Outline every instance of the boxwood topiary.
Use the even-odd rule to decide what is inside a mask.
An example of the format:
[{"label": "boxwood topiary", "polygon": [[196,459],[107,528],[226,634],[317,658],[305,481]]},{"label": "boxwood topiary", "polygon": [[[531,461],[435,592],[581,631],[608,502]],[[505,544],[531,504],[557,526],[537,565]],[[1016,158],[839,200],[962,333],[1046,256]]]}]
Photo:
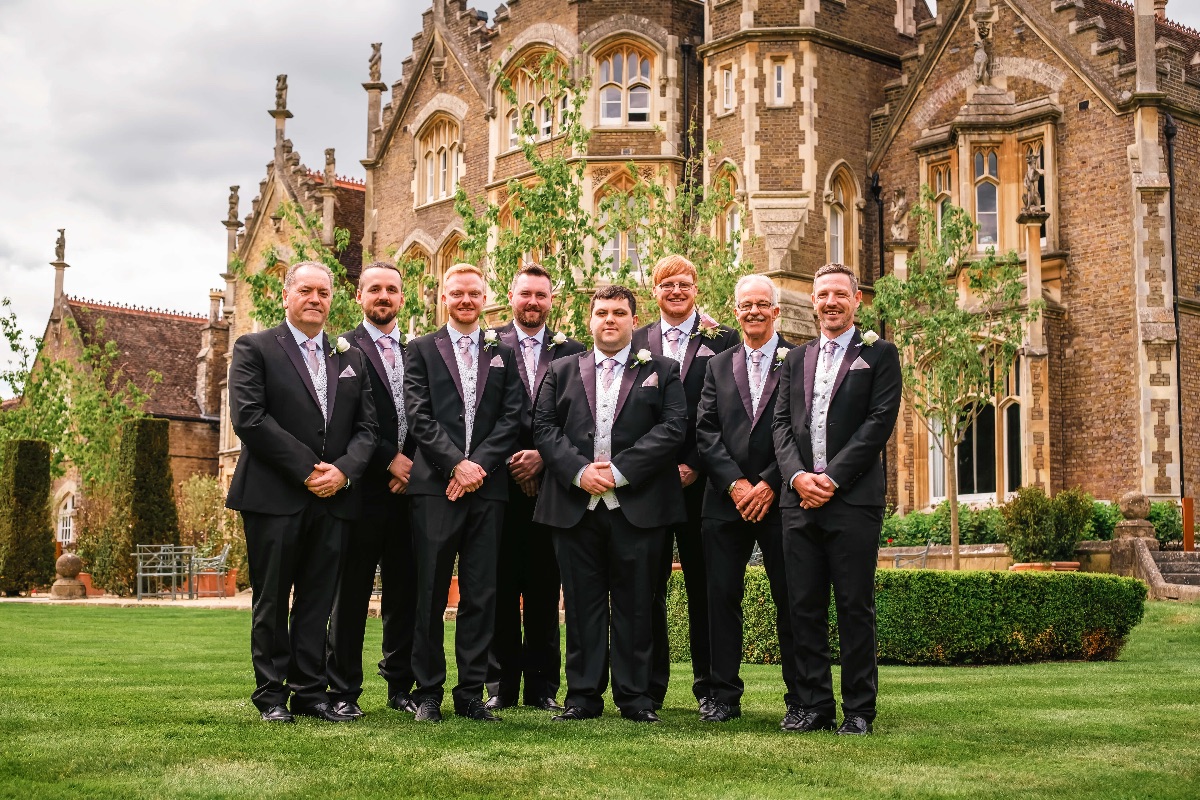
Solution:
[{"label": "boxwood topiary", "polygon": [[53,580],[55,547],[48,505],[50,488],[50,452],[48,443],[40,440],[12,440],[5,442],[0,472],[0,592],[11,595],[30,590],[33,586],[48,584]]}]

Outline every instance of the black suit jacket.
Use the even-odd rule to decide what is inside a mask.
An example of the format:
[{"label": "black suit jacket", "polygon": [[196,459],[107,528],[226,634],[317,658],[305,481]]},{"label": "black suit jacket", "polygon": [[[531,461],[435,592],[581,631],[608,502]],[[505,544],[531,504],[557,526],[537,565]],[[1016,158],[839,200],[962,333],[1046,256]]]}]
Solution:
[{"label": "black suit jacket", "polygon": [[[777,386],[782,365],[773,359],[763,368],[768,369],[757,413],[754,415],[744,347],[740,344],[709,359],[697,419],[697,447],[707,477],[702,516],[733,521],[743,520],[727,489],[740,478],[746,478],[752,485],[765,480],[779,499],[782,482],[772,436],[772,424]],[[776,354],[796,346],[779,336]]]},{"label": "black suit jacket", "polygon": [[[740,343],[740,332],[720,324],[711,336],[701,331],[701,317],[697,313],[687,344],[679,376],[684,388],[688,417],[684,440],[681,444],[677,456],[677,464],[685,464],[696,471],[702,471],[702,463],[696,447],[696,427],[697,413],[703,387],[706,365],[711,357]],[[635,330],[632,341],[633,352],[646,347],[654,356],[663,356],[661,315],[657,321]]]},{"label": "black suit jacket", "polygon": [[[835,378],[826,425],[826,472],[839,487],[834,493],[850,505],[885,506],[886,479],[880,458],[894,428],[900,404],[902,380],[898,351],[891,342],[882,339],[867,347],[863,343],[857,328]],[[820,345],[819,337],[789,352],[781,369],[773,425],[773,435],[782,480],[787,481],[799,470],[813,471],[811,429],[813,388]],[[789,487],[781,498],[781,507],[799,507],[799,495]],[[861,360],[865,368],[853,368]]]},{"label": "black suit jacket", "polygon": [[[398,452],[397,443],[399,418],[391,390],[390,382],[379,349],[372,340],[364,325],[360,325],[341,336],[364,355],[371,368],[371,385],[376,413],[378,442],[362,479],[352,484],[351,491],[363,493],[363,502],[370,508],[374,504],[393,501],[397,496],[392,494],[388,488],[390,477],[388,467]],[[413,436],[407,435],[403,453],[410,458],[415,457],[416,447]],[[404,347],[397,347],[397,357],[405,364]]]},{"label": "black suit jacket", "polygon": [[[615,490],[624,516],[633,526],[647,528],[680,523],[686,518],[675,457],[686,428],[685,399],[675,360],[653,356],[649,362],[623,369],[611,439],[612,463],[630,483]],[[577,473],[594,460],[596,373],[593,350],[553,362],[541,385],[536,402],[534,418],[534,438],[547,470],[540,490],[533,521],[561,528],[572,528],[582,519],[592,496],[572,483]]]},{"label": "black suit jacket", "polygon": [[[414,339],[406,349],[405,400],[409,431],[417,449],[407,491],[408,495],[444,495],[454,467],[464,459],[465,441],[465,409],[457,363],[448,329],[444,326],[434,333]],[[524,393],[513,351],[500,341],[490,346],[484,342],[485,329],[479,335],[475,413],[468,458],[489,473],[478,492],[482,498],[505,501],[508,497],[506,471],[496,474],[516,448]]]},{"label": "black suit jacket", "polygon": [[329,417],[327,421],[318,404],[317,395],[300,349],[286,323],[265,331],[243,335],[235,342],[229,377],[229,406],[234,430],[243,444],[227,497],[227,508],[282,516],[297,513],[311,502],[326,503],[332,516],[353,520],[361,514],[361,497],[354,491],[341,491],[328,498],[316,498],[303,483],[319,461],[335,464],[353,484],[362,478],[376,445],[375,408],[366,358],[354,347],[337,354],[326,337],[323,346],[327,374]]},{"label": "black suit jacket", "polygon": [[518,341],[519,335],[515,323],[511,322],[497,330],[501,341],[513,350],[524,390],[523,399],[523,407],[520,419],[520,430],[516,450],[526,450],[535,448],[533,436],[533,416],[534,400],[538,389],[552,361],[585,352],[586,348],[581,343],[569,338],[561,344],[554,344],[552,340],[556,333],[548,328],[545,331],[534,384],[530,386],[527,372],[524,367],[523,355]]}]

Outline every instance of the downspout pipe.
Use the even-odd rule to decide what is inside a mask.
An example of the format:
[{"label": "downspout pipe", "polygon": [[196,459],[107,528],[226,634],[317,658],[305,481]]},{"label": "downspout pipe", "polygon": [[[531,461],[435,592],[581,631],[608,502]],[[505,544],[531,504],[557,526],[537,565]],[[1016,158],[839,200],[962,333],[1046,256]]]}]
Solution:
[{"label": "downspout pipe", "polygon": [[1185,484],[1184,453],[1182,371],[1182,338],[1180,311],[1180,294],[1177,240],[1177,222],[1176,218],[1177,192],[1175,172],[1175,141],[1178,131],[1177,125],[1171,114],[1164,115],[1164,133],[1166,145],[1167,165],[1169,184],[1169,208],[1171,228],[1170,242],[1173,286],[1173,311],[1176,334],[1176,356],[1177,372],[1176,383],[1177,405],[1179,413],[1178,440],[1180,479],[1180,496],[1181,500],[1187,496]]},{"label": "downspout pipe", "polygon": [[[875,171],[871,176],[870,191],[876,204],[878,223],[878,274],[877,279],[884,276],[886,262],[884,240],[884,211],[883,192],[879,172]],[[886,444],[880,457],[885,478],[885,495],[888,476],[888,454]],[[880,336],[886,338],[886,324],[881,318],[879,322],[880,330]]]}]

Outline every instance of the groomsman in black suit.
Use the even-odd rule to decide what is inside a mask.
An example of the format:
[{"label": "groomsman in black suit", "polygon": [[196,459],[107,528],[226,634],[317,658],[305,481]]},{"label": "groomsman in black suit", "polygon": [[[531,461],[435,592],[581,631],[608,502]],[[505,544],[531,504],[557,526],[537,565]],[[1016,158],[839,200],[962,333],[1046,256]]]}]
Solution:
[{"label": "groomsman in black suit", "polygon": [[498,329],[499,339],[517,354],[517,364],[524,389],[518,449],[508,460],[510,483],[498,564],[496,618],[487,678],[488,708],[495,710],[516,705],[524,674],[524,704],[547,710],[563,710],[556,700],[560,680],[561,658],[559,619],[560,576],[549,528],[531,521],[545,465],[532,440],[533,401],[552,360],[585,352],[583,345],[545,326],[554,304],[553,287],[549,273],[539,265],[528,265],[517,271],[508,294],[514,321]]},{"label": "groomsman in black suit", "polygon": [[497,557],[509,485],[505,464],[516,448],[523,406],[521,381],[513,351],[491,330],[480,329],[479,318],[487,298],[483,273],[475,266],[457,263],[444,273],[442,300],[449,314],[448,324],[432,334],[413,339],[406,350],[405,399],[410,435],[418,447],[406,489],[411,501],[417,580],[417,607],[412,661],[418,721],[440,722],[446,672],[443,615],[457,555],[460,596],[454,641],[459,683],[452,689],[455,714],[479,721],[499,721],[482,699],[495,620]]},{"label": "groomsman in black suit", "polygon": [[672,567],[672,536],[678,549],[687,591],[691,660],[694,679],[692,689],[703,715],[709,712],[712,701],[713,688],[710,677],[707,581],[701,531],[701,515],[704,493],[703,467],[696,445],[696,420],[707,362],[712,356],[739,344],[738,332],[699,313],[696,307],[699,277],[695,266],[682,255],[668,255],[655,265],[652,275],[653,289],[661,318],[634,332],[633,349],[647,348],[654,356],[665,356],[678,362],[687,405],[688,421],[685,436],[676,456],[679,480],[684,492],[686,518],[669,527],[666,554],[655,600],[652,691],[657,709],[662,707],[669,683],[670,661],[666,605],[666,588]]},{"label": "groomsman in black suit", "polygon": [[291,266],[282,283],[286,322],[266,331],[243,335],[235,342],[229,377],[229,398],[233,427],[243,446],[227,497],[227,508],[242,511],[253,594],[251,628],[252,659],[257,687],[251,698],[265,721],[292,722],[297,713],[336,723],[353,719],[334,710],[328,696],[325,654],[326,635],[346,527],[361,514],[361,496],[344,490],[364,475],[376,446],[375,411],[366,358],[342,339],[332,346],[322,330],[328,316],[334,280],[325,264],[305,261]]},{"label": "groomsman in black suit", "polygon": [[744,339],[741,345],[718,354],[709,361],[697,420],[697,445],[707,476],[702,523],[705,557],[708,568],[708,595],[711,653],[712,706],[702,721],[724,722],[741,716],[740,701],[745,687],[739,673],[743,650],[743,616],[742,612],[746,567],[756,542],[761,550],[777,613],[777,631],[788,707],[798,704],[795,650],[787,609],[788,595],[782,548],[781,516],[778,505],[781,481],[772,438],[772,422],[780,366],[791,345],[774,328],[779,315],[779,288],[763,274],[742,276],[735,288],[735,308]]},{"label": "groomsman in black suit", "polygon": [[870,734],[876,713],[877,681],[874,578],[887,482],[880,458],[894,428],[900,403],[902,379],[897,348],[871,331],[862,334],[853,323],[861,298],[854,272],[841,264],[826,264],[814,276],[812,300],[821,332],[818,338],[788,352],[779,377],[773,431],[780,472],[788,484],[782,495],[783,538],[792,625],[798,657],[800,706],[790,710],[783,723],[784,730],[803,732],[835,729],[836,717],[828,644],[828,613],[830,585],[834,593],[841,651],[841,688],[844,719],[837,732],[845,736]]},{"label": "groomsman in black suit", "polygon": [[547,469],[533,519],[554,528],[553,539],[562,575],[567,625],[566,709],[555,721],[581,720],[601,716],[609,677],[611,608],[611,674],[614,699],[623,717],[638,722],[657,723],[650,683],[652,643],[651,607],[667,539],[666,527],[682,521],[682,491],[674,458],[686,429],[686,407],[675,361],[630,347],[636,316],[636,298],[629,289],[611,284],[593,295],[590,324],[596,350],[553,362],[536,397],[534,437]]},{"label": "groomsman in black suit", "polygon": [[388,706],[413,713],[416,709],[410,694],[414,684],[411,661],[416,598],[409,504],[405,494],[416,446],[408,432],[403,399],[404,353],[397,315],[404,302],[401,276],[394,264],[376,261],[362,269],[356,298],[365,316],[361,324],[342,336],[365,355],[372,371],[371,380],[380,438],[363,478],[349,490],[361,495],[365,515],[348,527],[327,644],[330,696],[336,712],[357,718],[364,715],[357,702],[362,692],[365,625],[377,567],[381,578],[382,656],[377,669],[388,685]]}]

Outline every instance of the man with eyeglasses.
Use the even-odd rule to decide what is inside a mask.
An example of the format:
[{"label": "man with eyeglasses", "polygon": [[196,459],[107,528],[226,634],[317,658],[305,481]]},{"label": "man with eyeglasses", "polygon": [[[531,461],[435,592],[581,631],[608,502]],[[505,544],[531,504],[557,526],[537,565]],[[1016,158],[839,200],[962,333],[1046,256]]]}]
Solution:
[{"label": "man with eyeglasses", "polygon": [[[725,351],[709,360],[697,420],[697,447],[708,476],[702,512],[702,535],[708,574],[712,707],[702,722],[725,722],[741,716],[740,700],[745,687],[739,673],[743,647],[743,601],[746,567],[756,543],[760,547],[774,602],[779,610],[788,608],[788,594],[782,547],[782,527],[778,500],[783,486],[771,433],[780,368],[788,351],[796,346],[780,337],[775,326],[780,313],[779,287],[763,274],[742,276],[735,287],[736,313],[743,335],[742,345]],[[777,628],[787,707],[791,710],[799,705],[795,648],[788,613],[777,613]]]},{"label": "man with eyeglasses", "polygon": [[667,255],[656,264],[653,271],[654,297],[660,311],[660,319],[633,332],[634,350],[646,348],[653,354],[673,358],[679,365],[688,411],[688,423],[684,440],[676,456],[687,516],[685,522],[668,528],[667,550],[664,554],[653,617],[654,629],[651,692],[658,708],[664,702],[670,675],[670,661],[666,606],[666,587],[672,565],[671,540],[677,545],[688,595],[689,635],[694,680],[693,689],[702,717],[712,710],[712,688],[710,679],[707,581],[701,533],[701,514],[704,492],[702,465],[696,446],[696,418],[708,360],[717,354],[737,345],[740,338],[735,330],[717,323],[697,310],[698,274],[694,265],[682,255]]}]

